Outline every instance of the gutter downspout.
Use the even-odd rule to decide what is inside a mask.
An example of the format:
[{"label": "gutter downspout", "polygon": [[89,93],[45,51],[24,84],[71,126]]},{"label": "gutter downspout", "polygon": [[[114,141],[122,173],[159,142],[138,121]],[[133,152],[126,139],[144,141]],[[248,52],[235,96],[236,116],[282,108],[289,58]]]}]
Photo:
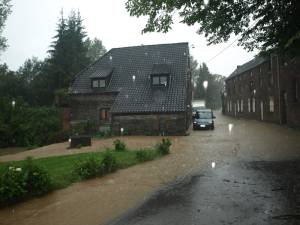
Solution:
[{"label": "gutter downspout", "polygon": [[280,77],[279,74],[280,76],[279,63],[279,58],[277,54],[277,61],[276,59],[277,67],[277,79],[278,91],[279,107],[279,115],[280,119],[279,117],[280,124],[282,124],[282,117],[281,113],[282,115],[281,104],[281,95],[280,80],[279,81]]}]

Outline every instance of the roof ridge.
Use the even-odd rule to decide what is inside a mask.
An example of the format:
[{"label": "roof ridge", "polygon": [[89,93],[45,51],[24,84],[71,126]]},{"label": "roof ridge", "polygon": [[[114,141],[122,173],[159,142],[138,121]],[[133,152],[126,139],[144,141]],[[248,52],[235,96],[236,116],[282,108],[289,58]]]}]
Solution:
[{"label": "roof ridge", "polygon": [[189,44],[189,42],[177,42],[173,43],[169,43],[157,44],[152,44],[142,45],[144,44],[138,45],[130,46],[118,47],[112,48],[109,50],[120,49],[131,48],[142,47],[146,47],[159,46],[168,45],[172,45]]},{"label": "roof ridge", "polygon": [[226,80],[232,78],[241,74],[256,67],[264,62],[269,58],[267,57],[262,56],[258,55],[255,55],[254,58],[240,65],[237,65],[233,72],[226,78]]}]

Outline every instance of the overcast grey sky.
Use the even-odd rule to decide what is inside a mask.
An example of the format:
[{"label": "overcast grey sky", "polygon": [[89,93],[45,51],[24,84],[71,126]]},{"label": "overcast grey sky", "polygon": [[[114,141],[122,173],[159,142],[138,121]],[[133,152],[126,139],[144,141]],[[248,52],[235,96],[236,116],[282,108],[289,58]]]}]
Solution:
[{"label": "overcast grey sky", "polygon": [[[166,34],[158,33],[140,34],[145,24],[145,18],[140,18],[130,17],[125,8],[125,4],[126,0],[12,0],[12,13],[8,18],[4,32],[4,36],[7,37],[9,46],[5,52],[1,54],[1,63],[7,63],[10,69],[15,70],[28,58],[35,56],[42,60],[47,55],[47,51],[54,35],[60,12],[62,7],[66,15],[73,9],[79,9],[84,22],[88,36],[92,38],[96,37],[102,40],[104,45],[108,50],[115,47],[120,47],[151,44],[182,42],[189,42],[190,45],[195,47],[190,49],[190,53],[196,58],[198,62],[206,62],[217,54],[231,42],[207,47],[205,37],[196,34],[197,27],[189,27],[183,24],[175,23],[172,30]],[[252,58],[255,54],[254,52],[250,53],[239,47],[234,44],[229,48],[213,60],[207,64],[211,72],[227,76],[235,69],[237,65],[245,63]]]}]

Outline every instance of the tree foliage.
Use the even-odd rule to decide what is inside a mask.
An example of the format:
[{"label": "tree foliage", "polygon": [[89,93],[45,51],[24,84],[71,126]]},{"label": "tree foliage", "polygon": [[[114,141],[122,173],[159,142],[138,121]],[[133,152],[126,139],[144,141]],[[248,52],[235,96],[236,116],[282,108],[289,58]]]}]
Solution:
[{"label": "tree foliage", "polygon": [[300,22],[299,18],[300,12],[300,0],[212,0],[208,1],[200,0],[180,0],[176,1],[164,0],[127,0],[126,7],[131,16],[147,16],[148,20],[143,32],[151,32],[155,31],[162,32],[167,32],[171,29],[176,12],[182,20],[180,21],[190,26],[195,25],[199,26],[198,34],[204,34],[207,39],[209,44],[214,44],[228,41],[231,35],[239,35],[238,43],[249,50],[258,49],[264,52],[270,50],[274,50],[282,52],[299,53],[300,43]]},{"label": "tree foliage", "polygon": [[51,78],[53,88],[59,89],[68,87],[74,79],[75,75],[89,64],[89,59],[87,55],[87,48],[84,42],[86,35],[80,14],[79,12],[72,11],[67,19],[64,18],[63,12],[61,13],[61,17],[58,24],[57,33],[51,46],[49,62],[50,64],[49,71]]},{"label": "tree foliage", "polygon": [[87,56],[92,64],[94,62],[97,60],[106,53],[107,50],[106,49],[103,44],[101,40],[97,38],[94,38],[93,40],[89,38],[87,38],[85,42],[85,43],[87,47]]},{"label": "tree foliage", "polygon": [[5,28],[5,23],[9,14],[11,13],[11,9],[10,0],[0,0],[0,51],[3,51],[7,46],[6,41],[7,41],[5,37],[1,36],[3,32],[4,26]]},{"label": "tree foliage", "polygon": [[40,60],[35,57],[26,60],[22,66],[15,72],[9,70],[6,64],[0,65],[0,95],[15,98],[21,95],[25,102],[32,106],[48,106],[53,104],[55,99],[56,93],[63,91],[66,92],[68,88],[71,84],[76,74],[87,66],[97,58],[101,56],[106,50],[101,41],[96,38],[92,40],[86,37],[80,14],[72,11],[67,19],[62,13],[58,23],[56,34],[50,48],[48,57],[44,60]]},{"label": "tree foliage", "polygon": [[[55,108],[51,107],[31,107],[26,103],[25,103],[21,97],[17,98],[0,97],[0,147],[15,146],[39,146],[51,143],[58,140],[53,136],[58,136],[58,133],[61,132],[62,124],[59,110]],[[64,139],[63,134],[60,142]]]},{"label": "tree foliage", "polygon": [[[201,99],[205,100],[206,104],[206,107],[214,109],[216,109],[220,108],[222,103],[221,100],[221,91],[223,90],[224,86],[224,81],[225,77],[215,74],[211,74],[206,64],[204,63],[200,65],[199,69],[196,70],[193,80],[195,81],[194,94],[194,99]],[[207,86],[205,89],[204,83],[207,82]]]}]

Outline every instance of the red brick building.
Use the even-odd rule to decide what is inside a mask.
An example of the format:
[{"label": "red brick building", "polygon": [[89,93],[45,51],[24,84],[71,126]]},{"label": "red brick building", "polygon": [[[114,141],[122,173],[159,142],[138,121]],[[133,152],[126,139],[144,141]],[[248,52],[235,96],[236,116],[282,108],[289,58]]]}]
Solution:
[{"label": "red brick building", "polygon": [[281,124],[287,124],[291,126],[300,128],[300,57],[289,58],[289,59],[276,56],[272,56],[270,57],[257,57],[250,61],[240,66],[237,66],[236,70],[226,79],[226,87],[222,97],[223,101],[223,113],[232,116],[253,119]]}]

